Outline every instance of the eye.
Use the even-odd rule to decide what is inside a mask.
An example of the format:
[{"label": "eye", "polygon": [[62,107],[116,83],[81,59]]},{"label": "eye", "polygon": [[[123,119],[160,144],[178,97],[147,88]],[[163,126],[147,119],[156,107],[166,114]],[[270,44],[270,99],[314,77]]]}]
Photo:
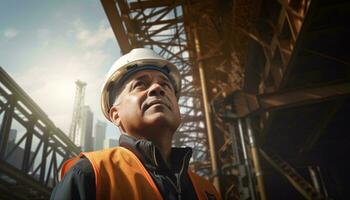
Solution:
[{"label": "eye", "polygon": [[172,85],[168,82],[165,81],[160,84],[164,87],[167,87],[168,89],[172,89]]},{"label": "eye", "polygon": [[134,83],[132,88],[135,89],[142,89],[146,87],[146,83],[143,81],[138,81],[134,82]]}]

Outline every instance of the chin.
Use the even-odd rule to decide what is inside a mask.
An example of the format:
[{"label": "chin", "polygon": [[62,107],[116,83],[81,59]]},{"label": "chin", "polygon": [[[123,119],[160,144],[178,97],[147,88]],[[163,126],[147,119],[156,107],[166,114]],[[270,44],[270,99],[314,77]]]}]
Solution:
[{"label": "chin", "polygon": [[153,115],[149,116],[147,116],[146,120],[145,118],[145,122],[148,124],[166,124],[170,123],[168,122],[169,120],[164,113],[154,113]]},{"label": "chin", "polygon": [[177,123],[175,119],[170,118],[163,113],[155,113],[152,115],[147,117],[145,121],[146,124],[159,127],[164,126],[171,127],[175,127],[176,125],[175,131],[179,123]]}]

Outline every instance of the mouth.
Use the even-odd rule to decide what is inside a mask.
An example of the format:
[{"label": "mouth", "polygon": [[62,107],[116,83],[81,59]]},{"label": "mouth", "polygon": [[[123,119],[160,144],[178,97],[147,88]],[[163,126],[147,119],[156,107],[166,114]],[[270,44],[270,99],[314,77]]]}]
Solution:
[{"label": "mouth", "polygon": [[163,105],[169,109],[170,110],[171,110],[170,106],[165,102],[161,100],[157,99],[158,100],[154,100],[147,103],[145,105],[143,108],[144,112],[145,111],[149,108],[154,105]]}]

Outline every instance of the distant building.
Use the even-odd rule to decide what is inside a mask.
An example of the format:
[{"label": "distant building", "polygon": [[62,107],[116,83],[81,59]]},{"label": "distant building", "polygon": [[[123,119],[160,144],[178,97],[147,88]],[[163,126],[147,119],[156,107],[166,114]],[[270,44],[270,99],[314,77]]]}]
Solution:
[{"label": "distant building", "polygon": [[76,89],[74,103],[72,120],[69,131],[69,137],[73,143],[77,145],[78,147],[82,143],[81,140],[81,133],[82,126],[81,128],[82,122],[82,111],[84,107],[84,101],[85,93],[86,83],[79,80],[78,80],[74,83],[76,83]]},{"label": "distant building", "polygon": [[104,141],[106,137],[106,130],[107,124],[104,122],[98,120],[96,124],[95,125],[95,150],[100,150],[104,148]]},{"label": "distant building", "polygon": [[[10,129],[7,145],[7,147],[5,153],[6,159],[5,161],[15,167],[19,169],[22,169],[23,161],[25,152],[23,148],[19,146],[16,146],[17,129]],[[34,152],[30,151],[29,156],[29,160],[31,160],[33,158],[34,154]],[[29,169],[30,172],[33,171],[33,164]]]},{"label": "distant building", "polygon": [[106,148],[110,148],[118,146],[118,140],[116,139],[105,139],[104,142],[104,146],[105,150]]},{"label": "distant building", "polygon": [[93,146],[93,150],[96,150],[96,138],[94,137],[92,137]]},{"label": "distant building", "polygon": [[10,129],[9,135],[8,142],[9,143],[13,142],[14,143],[16,139],[17,135],[17,130],[15,129]]},{"label": "distant building", "polygon": [[7,147],[5,153],[5,157],[9,152],[10,151],[12,150],[15,145],[15,143],[17,135],[17,130],[15,129],[10,129],[10,131],[8,137]]},{"label": "distant building", "polygon": [[93,145],[92,135],[93,129],[93,114],[90,108],[90,107],[85,105],[84,107],[83,105],[81,116],[81,126],[80,141],[80,145],[82,149],[82,151],[92,151],[94,150]]}]

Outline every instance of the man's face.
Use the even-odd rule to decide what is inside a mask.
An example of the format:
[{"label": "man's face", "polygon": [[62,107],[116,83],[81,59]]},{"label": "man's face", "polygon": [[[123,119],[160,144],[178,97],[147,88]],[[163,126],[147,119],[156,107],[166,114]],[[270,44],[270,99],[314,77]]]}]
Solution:
[{"label": "man's face", "polygon": [[127,133],[134,136],[151,137],[156,135],[161,130],[167,129],[175,132],[180,123],[180,113],[174,88],[169,79],[161,72],[153,70],[144,70],[133,75],[126,81],[118,98],[116,105],[111,108],[110,113],[111,119]]}]

